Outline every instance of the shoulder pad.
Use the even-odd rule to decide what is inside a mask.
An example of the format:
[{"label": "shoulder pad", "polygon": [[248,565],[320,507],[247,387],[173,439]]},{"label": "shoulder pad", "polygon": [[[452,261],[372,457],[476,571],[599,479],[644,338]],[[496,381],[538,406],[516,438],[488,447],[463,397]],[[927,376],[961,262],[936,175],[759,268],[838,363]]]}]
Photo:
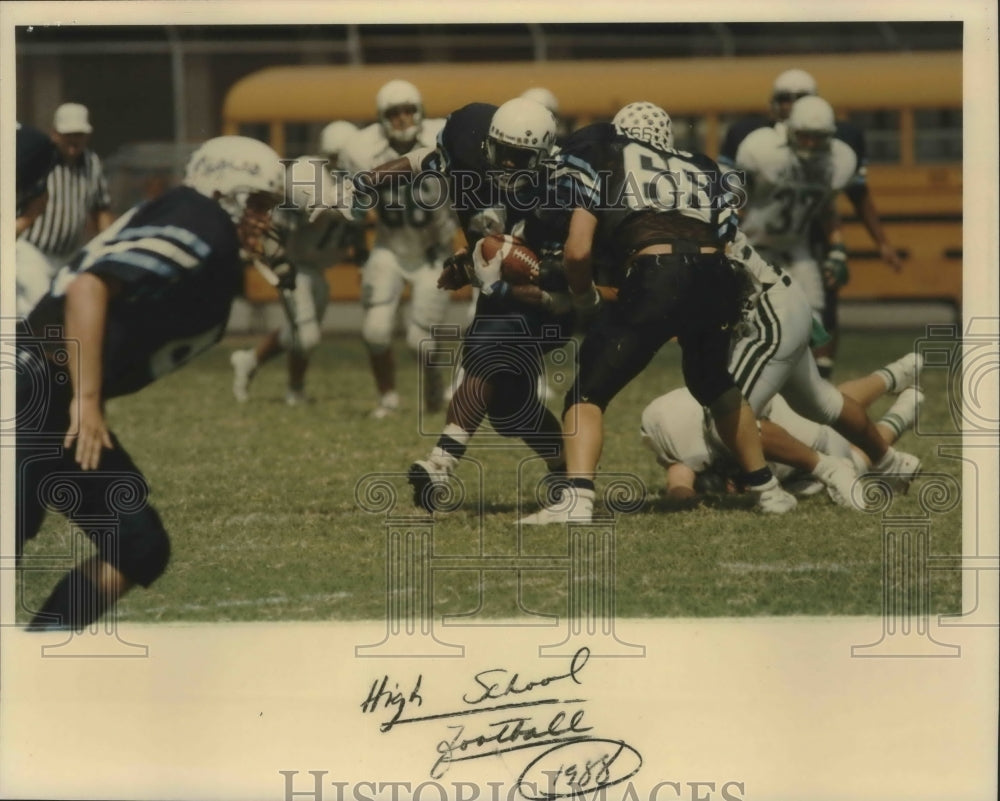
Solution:
[{"label": "shoulder pad", "polygon": [[838,139],[834,139],[831,143],[831,159],[833,167],[833,172],[831,180],[834,189],[841,189],[846,186],[858,171],[859,165],[856,153],[850,146]]}]

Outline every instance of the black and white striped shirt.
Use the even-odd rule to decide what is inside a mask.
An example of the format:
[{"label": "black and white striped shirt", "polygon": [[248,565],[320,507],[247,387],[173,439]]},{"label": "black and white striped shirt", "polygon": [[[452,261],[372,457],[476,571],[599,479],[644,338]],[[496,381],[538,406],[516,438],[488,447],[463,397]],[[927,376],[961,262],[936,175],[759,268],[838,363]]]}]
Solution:
[{"label": "black and white striped shirt", "polygon": [[81,246],[89,213],[108,209],[110,202],[108,188],[99,157],[93,151],[85,150],[79,164],[71,165],[60,160],[48,175],[47,186],[49,200],[45,210],[25,233],[24,237],[48,256],[64,257],[70,255]]}]

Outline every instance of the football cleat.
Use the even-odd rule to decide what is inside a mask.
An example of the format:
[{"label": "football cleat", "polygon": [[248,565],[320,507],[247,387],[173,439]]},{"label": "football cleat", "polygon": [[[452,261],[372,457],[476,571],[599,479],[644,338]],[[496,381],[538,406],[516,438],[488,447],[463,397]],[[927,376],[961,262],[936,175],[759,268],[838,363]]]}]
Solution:
[{"label": "football cleat", "polygon": [[899,489],[905,494],[913,480],[918,476],[922,468],[922,462],[916,455],[897,450],[890,447],[878,464],[872,466],[871,473],[886,478],[894,486]]},{"label": "football cleat", "polygon": [[810,497],[819,493],[825,490],[826,486],[823,482],[807,474],[791,478],[783,483],[784,489],[797,497]]},{"label": "football cleat", "polygon": [[757,506],[763,512],[770,514],[783,514],[794,508],[797,504],[795,497],[783,489],[776,479],[772,477],[770,481],[759,487],[753,487],[749,489],[757,495]]},{"label": "football cleat", "polygon": [[821,480],[826,487],[828,495],[837,505],[853,509],[857,509],[852,499],[852,488],[857,477],[853,465],[850,461],[826,455],[822,455],[813,474]]},{"label": "football cleat", "polygon": [[431,513],[445,508],[445,501],[451,496],[450,487],[450,472],[432,459],[415,461],[410,467],[407,474],[408,482],[413,490],[413,504]]},{"label": "football cleat", "polygon": [[541,525],[573,523],[588,523],[592,521],[595,492],[592,490],[563,487],[557,502],[541,509],[537,512],[520,519],[518,523],[522,525]]},{"label": "football cleat", "polygon": [[247,402],[249,398],[249,386],[257,368],[257,359],[255,353],[252,349],[234,351],[231,355],[230,362],[234,371],[233,386],[233,393],[236,400],[241,403]]},{"label": "football cleat", "polygon": [[551,470],[540,479],[540,498],[544,507],[550,507],[558,505],[563,491],[570,488],[569,481],[564,468],[563,469]]},{"label": "football cleat", "polygon": [[370,416],[374,419],[383,419],[397,413],[399,409],[400,401],[398,393],[393,391],[384,394],[380,399],[376,408],[372,411]]}]

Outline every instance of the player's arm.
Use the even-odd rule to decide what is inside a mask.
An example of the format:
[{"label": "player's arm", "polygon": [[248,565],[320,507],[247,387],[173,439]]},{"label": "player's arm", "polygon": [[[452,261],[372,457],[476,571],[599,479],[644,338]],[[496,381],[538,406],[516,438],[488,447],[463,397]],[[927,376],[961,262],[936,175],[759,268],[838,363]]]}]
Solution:
[{"label": "player's arm", "polygon": [[102,448],[112,448],[112,442],[104,417],[101,390],[103,378],[103,347],[108,305],[121,286],[116,279],[100,277],[91,273],[85,272],[78,275],[67,287],[65,313],[65,340],[70,344],[68,366],[73,392],[70,408],[70,423],[63,445],[69,449],[76,443],[75,460],[84,470],[97,469]]},{"label": "player's arm", "polygon": [[100,233],[106,229],[113,223],[115,218],[110,209],[110,195],[106,178],[98,161],[98,188],[90,214],[90,223],[96,233]]},{"label": "player's arm", "polygon": [[846,193],[860,219],[862,220],[872,239],[878,247],[882,258],[895,272],[900,272],[903,266],[898,254],[887,238],[881,223],[880,217],[874,203],[867,183],[861,182],[848,187]]},{"label": "player's arm", "polygon": [[827,206],[821,213],[819,221],[826,246],[826,253],[822,266],[822,271],[824,283],[828,288],[835,288],[845,285],[849,278],[846,247],[844,242],[840,216],[836,209],[835,200],[831,199]]},{"label": "player's arm", "polygon": [[114,222],[114,216],[109,209],[101,209],[96,212],[95,219],[95,223],[98,233],[108,228]]},{"label": "player's arm", "polygon": [[770,461],[776,461],[806,472],[811,473],[815,470],[819,461],[819,454],[814,450],[795,438],[784,428],[766,419],[760,419],[760,425],[761,443],[765,458]]},{"label": "player's arm", "polygon": [[15,236],[18,237],[32,225],[37,217],[41,215],[45,210],[48,202],[49,196],[47,191],[44,191],[26,203],[21,215],[16,218]]},{"label": "player's arm", "polygon": [[598,220],[588,209],[577,207],[573,212],[570,219],[567,237],[563,251],[565,271],[573,304],[582,313],[586,313],[596,307],[600,301],[600,295],[593,281],[593,242]]}]

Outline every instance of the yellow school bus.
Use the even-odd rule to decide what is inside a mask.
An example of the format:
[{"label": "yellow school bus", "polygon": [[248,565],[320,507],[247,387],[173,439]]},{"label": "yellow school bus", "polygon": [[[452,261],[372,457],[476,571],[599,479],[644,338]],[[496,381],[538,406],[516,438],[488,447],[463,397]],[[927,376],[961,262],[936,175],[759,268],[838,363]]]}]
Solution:
[{"label": "yellow school bus", "polygon": [[[659,60],[450,63],[347,66],[301,65],[268,68],[247,76],[230,88],[223,105],[223,132],[249,135],[266,141],[282,155],[297,156],[312,151],[323,124],[340,118],[364,125],[375,118],[374,99],[378,88],[393,78],[406,78],[422,91],[426,117],[441,117],[471,101],[501,103],[533,86],[545,86],[559,98],[561,116],[570,128],[611,118],[621,106],[639,99],[658,103],[672,115],[678,147],[716,155],[728,124],[749,114],[767,114],[773,78],[788,68],[803,68],[816,78],[820,94],[832,104],[839,117],[859,124],[866,132],[869,161],[868,179],[888,237],[903,255],[904,271],[897,276],[880,260],[872,241],[844,198],[839,202],[851,259],[851,280],[841,295],[847,299],[934,299],[960,304],[962,291],[962,55],[956,52],[942,52],[666,59]],[[349,267],[333,270],[333,299],[355,299],[358,281]]]}]

